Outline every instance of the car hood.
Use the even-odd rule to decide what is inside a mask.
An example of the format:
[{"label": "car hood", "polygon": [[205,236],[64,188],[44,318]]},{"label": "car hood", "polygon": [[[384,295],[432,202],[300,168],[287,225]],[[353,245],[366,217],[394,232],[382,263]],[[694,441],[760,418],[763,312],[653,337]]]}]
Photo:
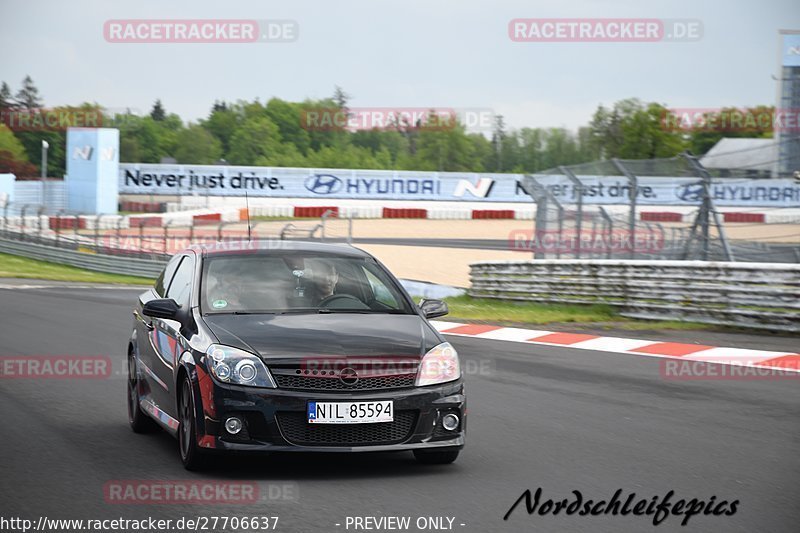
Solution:
[{"label": "car hood", "polygon": [[437,333],[427,322],[417,315],[373,314],[313,314],[258,315],[208,315],[202,318],[221,344],[235,347],[259,354],[265,359],[275,360],[284,359],[288,360],[312,356],[357,357],[376,357],[381,356],[411,358],[420,358],[430,349],[441,342]]}]

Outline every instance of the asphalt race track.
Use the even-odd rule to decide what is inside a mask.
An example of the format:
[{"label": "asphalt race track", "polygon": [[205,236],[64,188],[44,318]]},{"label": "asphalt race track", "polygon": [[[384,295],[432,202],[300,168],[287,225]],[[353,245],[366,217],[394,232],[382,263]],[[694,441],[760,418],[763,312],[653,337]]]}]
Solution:
[{"label": "asphalt race track", "polygon": [[[202,474],[189,473],[180,466],[176,441],[164,433],[136,436],[126,424],[124,350],[131,323],[130,305],[136,289],[78,289],[64,288],[0,289],[1,355],[111,355],[115,373],[107,380],[0,379],[0,413],[2,417],[0,504],[3,516],[91,519],[108,518],[173,518],[204,516],[280,516],[278,531],[345,531],[346,516],[431,516],[454,516],[454,531],[661,531],[794,532],[800,515],[800,392],[798,380],[726,381],[666,381],[659,376],[659,360],[618,354],[456,337],[450,338],[464,359],[469,407],[468,445],[455,465],[437,467],[417,465],[410,453],[381,455],[291,455],[225,458]],[[686,528],[672,515],[655,529],[649,516],[529,516],[521,504],[506,522],[502,517],[527,488],[542,488],[543,498],[568,499],[576,489],[587,499],[609,499],[617,489],[648,499],[675,490],[675,498],[740,500],[734,516],[693,516]],[[252,505],[123,505],[106,503],[103,487],[112,480],[253,480],[296,489],[296,497]]]}]

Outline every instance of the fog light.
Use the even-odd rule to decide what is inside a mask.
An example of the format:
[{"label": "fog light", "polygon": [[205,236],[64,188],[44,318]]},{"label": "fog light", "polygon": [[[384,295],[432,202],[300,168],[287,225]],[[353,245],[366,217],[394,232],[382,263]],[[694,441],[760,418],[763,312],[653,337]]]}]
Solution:
[{"label": "fog light", "polygon": [[459,423],[459,418],[456,414],[449,413],[444,416],[442,420],[442,424],[445,429],[449,431],[453,431],[458,427]]},{"label": "fog light", "polygon": [[235,417],[229,417],[225,422],[225,428],[227,432],[233,435],[237,434],[241,431],[243,426],[242,422],[239,418]]}]

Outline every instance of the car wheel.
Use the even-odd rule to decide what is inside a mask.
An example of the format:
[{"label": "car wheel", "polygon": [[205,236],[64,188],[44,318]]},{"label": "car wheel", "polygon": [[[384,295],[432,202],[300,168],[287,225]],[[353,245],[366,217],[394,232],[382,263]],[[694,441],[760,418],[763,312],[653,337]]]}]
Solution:
[{"label": "car wheel", "polygon": [[423,464],[449,464],[454,462],[457,458],[459,454],[459,450],[453,451],[436,451],[414,450],[414,455],[417,461]]},{"label": "car wheel", "polygon": [[142,410],[140,404],[138,376],[134,351],[130,350],[128,357],[127,403],[129,424],[135,433],[150,433],[159,429],[157,424]]},{"label": "car wheel", "polygon": [[181,384],[179,411],[180,419],[179,423],[178,436],[179,446],[182,463],[186,469],[191,471],[201,469],[205,463],[205,457],[197,445],[196,434],[195,407],[192,386],[188,376],[185,376]]}]

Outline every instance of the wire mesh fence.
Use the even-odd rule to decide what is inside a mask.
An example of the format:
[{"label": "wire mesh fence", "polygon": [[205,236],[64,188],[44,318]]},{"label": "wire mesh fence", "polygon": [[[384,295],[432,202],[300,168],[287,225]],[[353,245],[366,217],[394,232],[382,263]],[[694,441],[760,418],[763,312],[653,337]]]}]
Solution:
[{"label": "wire mesh fence", "polygon": [[[717,174],[703,167],[697,159],[687,154],[680,157],[642,160],[623,160],[615,159],[554,168],[523,178],[522,187],[536,206],[535,221],[531,229],[512,232],[509,243],[514,250],[529,251],[535,259],[567,258],[585,259],[608,258],[631,259],[756,261],[763,262],[800,262],[800,228],[796,217],[787,217],[787,234],[747,239],[741,223],[736,226],[737,238],[729,237],[724,214],[716,208],[711,188]],[[689,213],[648,212],[646,219],[637,202],[648,195],[648,189],[639,185],[640,177],[672,179],[676,177],[697,179],[682,186],[687,201],[695,205]],[[601,178],[615,178],[613,195],[618,199],[616,205],[601,205],[591,201],[595,195],[608,193],[602,190]],[[726,183],[735,183],[737,178],[750,179],[744,172],[740,176],[726,175]],[[737,214],[743,223],[749,219],[744,209]],[[761,218],[765,209],[759,208]]]}]

